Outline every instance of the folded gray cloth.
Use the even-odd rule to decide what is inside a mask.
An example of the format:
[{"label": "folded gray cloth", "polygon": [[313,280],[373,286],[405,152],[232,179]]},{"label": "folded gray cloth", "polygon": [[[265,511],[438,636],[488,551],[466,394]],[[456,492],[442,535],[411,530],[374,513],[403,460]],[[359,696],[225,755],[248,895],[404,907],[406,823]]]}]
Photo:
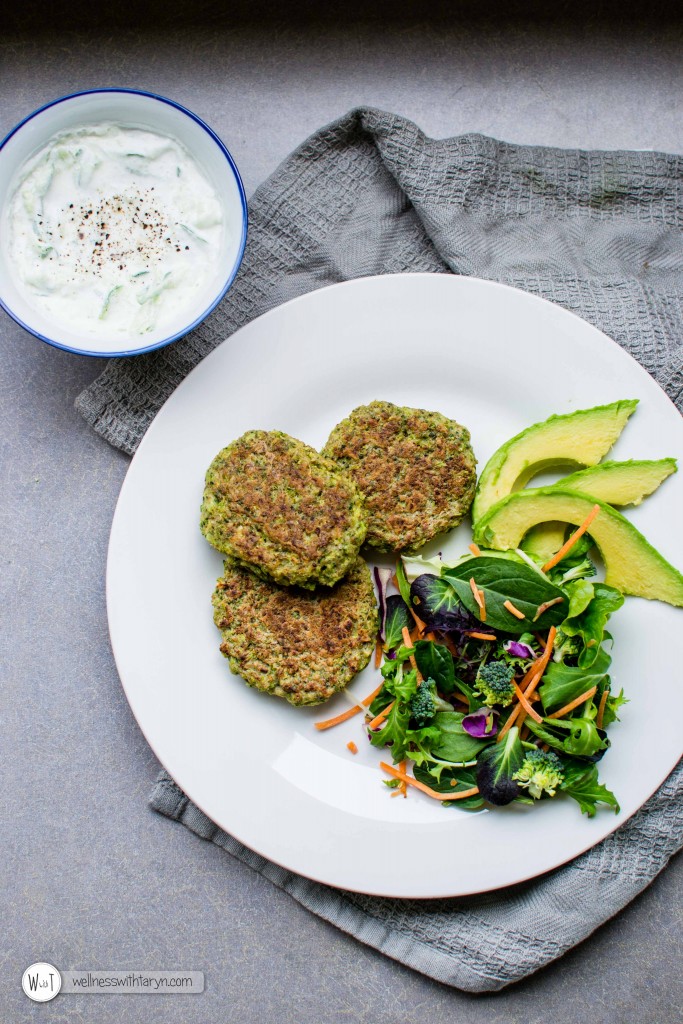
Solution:
[{"label": "folded gray cloth", "polygon": [[[190,336],[159,352],[127,360],[114,360],[76,402],[81,413],[109,442],[132,454],[161,405],[192,367],[234,330],[275,305],[321,286],[369,274],[426,271],[477,275],[522,288],[570,308],[617,340],[659,381],[680,410],[683,406],[683,255],[680,196],[683,158],[655,153],[573,151],[512,145],[474,134],[435,142],[406,119],[376,110],[356,110],[314,134],[257,190],[250,205],[250,232],[243,266],[228,296],[207,321]],[[482,896],[463,899],[408,901],[362,896],[322,886],[274,866],[220,830],[188,800],[164,771],[152,792],[152,806],[228,850],[285,889],[309,909],[390,956],[438,980],[474,992],[496,990],[531,973],[575,945],[624,906],[653,879],[683,842],[683,770],[680,766],[645,806],[616,833],[565,867],[532,882]]]}]

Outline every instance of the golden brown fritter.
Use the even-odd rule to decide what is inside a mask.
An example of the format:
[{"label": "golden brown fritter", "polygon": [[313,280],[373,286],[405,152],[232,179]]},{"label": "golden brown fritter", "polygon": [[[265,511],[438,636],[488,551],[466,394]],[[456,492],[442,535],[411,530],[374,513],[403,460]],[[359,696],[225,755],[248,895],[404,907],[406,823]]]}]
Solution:
[{"label": "golden brown fritter", "polygon": [[222,635],[221,651],[229,660],[231,671],[242,676],[249,685],[284,698],[295,705],[319,704],[346,686],[358,671],[366,666],[373,651],[378,625],[377,607],[369,569],[361,558],[357,556],[346,578],[332,588],[321,588],[313,592],[294,588],[283,588],[259,578],[230,559],[225,561],[223,578],[219,579],[213,596],[214,620]]},{"label": "golden brown fritter", "polygon": [[334,428],[322,453],[334,459],[351,475],[364,498],[368,523],[366,543],[382,551],[415,551],[440,532],[452,529],[461,522],[472,504],[476,481],[476,462],[470,443],[470,433],[465,427],[437,412],[401,407],[382,401],[374,401],[368,405],[359,407]]},{"label": "golden brown fritter", "polygon": [[307,445],[280,431],[249,431],[218,454],[207,471],[200,523],[201,530],[212,545],[264,578],[282,584],[313,588],[320,584],[331,586],[344,576],[355,559],[367,531],[362,499],[350,476],[336,462],[323,456]]}]

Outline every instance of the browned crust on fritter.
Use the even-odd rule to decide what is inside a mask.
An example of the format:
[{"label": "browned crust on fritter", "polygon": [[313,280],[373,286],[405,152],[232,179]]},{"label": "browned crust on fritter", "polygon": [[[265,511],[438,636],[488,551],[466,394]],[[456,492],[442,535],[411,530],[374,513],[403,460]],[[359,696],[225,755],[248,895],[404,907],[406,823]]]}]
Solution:
[{"label": "browned crust on fritter", "polygon": [[375,401],[354,411],[333,430],[323,452],[338,461],[351,474],[364,498],[368,520],[367,544],[382,550],[414,551],[440,532],[454,528],[466,515],[473,499],[476,481],[475,462],[468,429],[437,412],[399,407],[387,402]]},{"label": "browned crust on fritter", "polygon": [[347,685],[368,662],[373,651],[378,625],[376,601],[369,569],[363,560],[357,556],[348,575],[334,587],[311,592],[295,588],[283,588],[258,578],[229,559],[225,563],[224,576],[218,581],[213,598],[214,621],[222,633],[221,653],[228,658],[232,671],[242,676],[249,685],[285,698],[294,705],[319,704]]},{"label": "browned crust on fritter", "polygon": [[298,440],[278,431],[249,431],[218,454],[207,471],[200,526],[207,539],[217,548],[267,578],[283,584],[313,587],[318,583],[332,585],[344,575],[356,556],[365,536],[366,526],[362,500],[353,481],[339,465]]}]

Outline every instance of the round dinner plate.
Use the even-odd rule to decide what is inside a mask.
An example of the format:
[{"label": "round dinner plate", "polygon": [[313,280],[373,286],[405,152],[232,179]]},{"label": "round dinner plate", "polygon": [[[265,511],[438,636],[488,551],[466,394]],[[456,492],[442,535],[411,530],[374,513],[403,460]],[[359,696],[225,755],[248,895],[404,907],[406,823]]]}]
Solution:
[{"label": "round dinner plate", "polygon": [[[248,429],[280,429],[319,449],[334,425],[357,406],[376,399],[439,411],[469,427],[480,470],[501,442],[547,416],[631,397],[641,402],[610,458],[683,457],[683,421],[651,377],[617,344],[572,313],[520,290],[463,276],[418,274],[364,278],[315,291],[278,307],[240,329],[191,372],[156,416],[129,468],[114,517],[107,569],[108,618],[116,662],[130,706],[154,752],[185,793],[220,827],[263,856],[304,876],[348,890],[397,897],[461,896],[509,885],[551,870],[596,844],[637,810],[665,778],[681,755],[682,700],[676,644],[682,612],[665,604],[630,598],[609,625],[614,637],[612,680],[630,699],[610,732],[612,747],[600,765],[600,778],[620,800],[620,814],[603,807],[591,820],[563,796],[538,805],[467,813],[413,792],[394,800],[377,766],[383,755],[366,743],[359,716],[329,731],[317,732],[313,722],[348,708],[344,694],[318,708],[298,708],[245,686],[219,652],[220,636],[212,621],[211,595],[223,561],[198,532],[205,469],[219,450]],[[683,481],[678,474],[627,516],[672,563],[683,564],[680,515]],[[471,536],[468,522],[427,548],[454,557],[465,551]],[[370,666],[350,686],[360,699],[377,686],[378,673]],[[357,756],[346,750],[349,739],[358,742]]]}]

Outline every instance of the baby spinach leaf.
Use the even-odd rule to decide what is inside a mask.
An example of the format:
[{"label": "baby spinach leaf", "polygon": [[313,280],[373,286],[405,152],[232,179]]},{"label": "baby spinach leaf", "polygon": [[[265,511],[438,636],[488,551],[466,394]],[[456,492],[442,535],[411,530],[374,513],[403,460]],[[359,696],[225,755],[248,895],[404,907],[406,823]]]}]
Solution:
[{"label": "baby spinach leaf", "polygon": [[572,618],[581,614],[587,608],[594,596],[594,585],[588,580],[582,579],[567,583],[564,588],[569,597],[569,604],[567,617]]},{"label": "baby spinach leaf", "polygon": [[443,645],[431,641],[419,640],[415,644],[415,658],[419,671],[425,679],[430,678],[436,683],[437,690],[441,693],[447,695],[455,691],[455,678],[453,658],[449,650]]},{"label": "baby spinach leaf", "polygon": [[[432,772],[424,765],[415,765],[413,770],[416,779],[436,791],[446,794],[451,794],[473,788],[477,784],[474,769],[452,769],[439,766],[437,772]],[[458,800],[444,801],[442,806],[458,808],[462,810],[474,810],[481,809],[484,805],[484,801],[480,794]]]},{"label": "baby spinach leaf", "polygon": [[386,600],[385,645],[388,650],[396,649],[402,642],[402,630],[406,628],[410,629],[412,619],[408,608],[400,595],[391,595]]},{"label": "baby spinach leaf", "polygon": [[438,712],[431,723],[438,728],[440,734],[438,739],[432,746],[431,751],[433,755],[439,759],[458,763],[474,760],[485,747],[491,743],[490,739],[480,739],[473,737],[464,730],[462,724],[464,713],[452,712]]},{"label": "baby spinach leaf", "polygon": [[[444,571],[443,576],[454,588],[465,607],[480,619],[480,611],[469,582],[473,577],[477,587],[484,592],[486,608],[485,626],[516,634],[547,629],[551,625],[560,623],[567,616],[568,600],[564,592],[524,562],[485,556],[481,556]],[[525,616],[520,620],[503,606],[508,600]],[[540,605],[557,600],[539,618],[535,618]]]},{"label": "baby spinach leaf", "polygon": [[579,803],[581,811],[591,817],[595,816],[597,803],[601,803],[614,808],[615,813],[619,813],[620,807],[614,794],[598,781],[598,768],[594,765],[586,766],[586,764],[566,762],[565,767],[565,778],[561,786],[561,790]]},{"label": "baby spinach leaf", "polygon": [[546,713],[563,707],[595,685],[599,685],[608,672],[611,662],[611,656],[600,646],[593,664],[590,669],[568,666],[561,662],[551,662],[545,673],[543,682],[539,688],[539,693]]},{"label": "baby spinach leaf", "polygon": [[524,758],[524,752],[520,741],[518,728],[514,725],[501,742],[494,743],[486,747],[479,756],[478,761],[476,779],[482,797],[493,805],[502,806],[508,804],[521,795],[520,787],[512,777],[521,768]]}]

